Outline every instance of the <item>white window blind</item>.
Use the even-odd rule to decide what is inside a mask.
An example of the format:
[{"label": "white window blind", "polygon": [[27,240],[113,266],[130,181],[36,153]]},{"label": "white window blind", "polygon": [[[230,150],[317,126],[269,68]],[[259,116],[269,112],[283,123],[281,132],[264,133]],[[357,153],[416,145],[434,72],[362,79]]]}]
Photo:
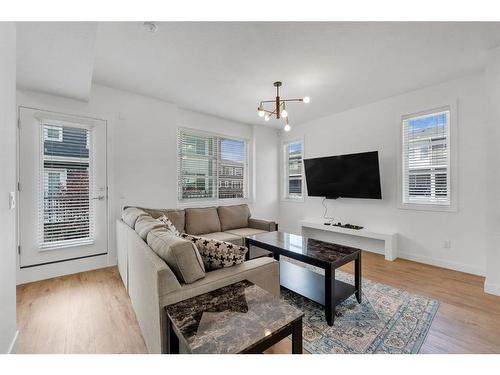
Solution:
[{"label": "white window blind", "polygon": [[44,139],[46,140],[62,142],[62,128],[58,126],[54,126],[46,125],[44,129]]},{"label": "white window blind", "polygon": [[91,151],[90,142],[91,132],[86,128],[54,125],[50,123],[42,122],[41,126],[40,149],[39,212],[39,244],[41,248],[75,246],[92,242],[93,238],[93,201],[89,198],[92,191]]},{"label": "white window blind", "polygon": [[299,199],[303,197],[303,184],[302,169],[303,149],[303,145],[301,141],[295,141],[284,144],[284,163],[285,161],[284,170],[285,174],[284,179],[284,190],[285,198],[290,199]]},{"label": "white window blind", "polygon": [[449,206],[451,202],[450,196],[450,108],[441,109],[417,115],[403,117],[402,125],[403,129],[403,164],[402,198],[404,204],[417,204]]},{"label": "white window blind", "polygon": [[180,129],[178,135],[178,195],[179,201],[193,200],[228,199],[246,198],[248,167],[247,142],[244,140],[221,136],[208,133],[203,133],[185,129]]}]

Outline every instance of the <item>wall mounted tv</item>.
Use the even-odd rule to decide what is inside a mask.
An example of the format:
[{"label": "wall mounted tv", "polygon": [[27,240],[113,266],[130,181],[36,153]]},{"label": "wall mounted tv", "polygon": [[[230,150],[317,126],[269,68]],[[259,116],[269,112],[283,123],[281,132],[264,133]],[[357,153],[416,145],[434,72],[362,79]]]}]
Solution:
[{"label": "wall mounted tv", "polygon": [[312,196],[325,197],[329,199],[344,198],[382,199],[379,168],[378,151],[360,153],[307,159],[304,160],[305,173],[308,193],[308,196]]}]

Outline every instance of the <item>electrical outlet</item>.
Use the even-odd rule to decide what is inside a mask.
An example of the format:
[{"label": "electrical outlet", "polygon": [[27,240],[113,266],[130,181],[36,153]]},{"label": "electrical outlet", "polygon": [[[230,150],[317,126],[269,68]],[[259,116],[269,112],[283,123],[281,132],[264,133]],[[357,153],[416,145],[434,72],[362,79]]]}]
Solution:
[{"label": "electrical outlet", "polygon": [[443,246],[446,249],[450,249],[451,247],[451,241],[449,240],[445,240]]}]

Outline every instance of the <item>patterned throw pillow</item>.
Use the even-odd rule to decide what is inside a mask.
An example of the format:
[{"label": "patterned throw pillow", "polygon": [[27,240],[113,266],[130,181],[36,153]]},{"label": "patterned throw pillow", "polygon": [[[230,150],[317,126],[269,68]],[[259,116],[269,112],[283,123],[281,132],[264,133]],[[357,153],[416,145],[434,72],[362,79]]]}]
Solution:
[{"label": "patterned throw pillow", "polygon": [[175,235],[178,236],[182,235],[181,234],[176,228],[171,221],[166,215],[164,215],[158,218],[158,219],[166,225],[167,229]]},{"label": "patterned throw pillow", "polygon": [[192,241],[197,248],[203,260],[206,270],[210,271],[239,264],[245,261],[245,255],[249,248],[243,246],[239,246],[231,243],[202,237],[195,236],[183,233],[181,237]]}]

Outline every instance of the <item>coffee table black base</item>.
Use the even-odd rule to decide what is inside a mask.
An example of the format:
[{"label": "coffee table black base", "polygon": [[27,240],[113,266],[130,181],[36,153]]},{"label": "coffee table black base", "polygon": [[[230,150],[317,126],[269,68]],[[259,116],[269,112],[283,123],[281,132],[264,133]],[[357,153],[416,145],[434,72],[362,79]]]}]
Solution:
[{"label": "coffee table black base", "polygon": [[[292,337],[292,354],[303,354],[302,316],[280,330],[272,333],[271,335],[267,336],[259,342],[239,353],[240,354],[260,354],[277,343],[278,342],[291,335]],[[170,320],[167,316],[167,354],[179,354],[179,340],[177,335],[174,330]]]},{"label": "coffee table black base", "polygon": [[330,304],[331,308],[330,312],[326,307],[327,305],[325,289],[326,289],[326,277],[300,266],[284,261],[280,263],[280,283],[283,287],[325,306],[327,323],[332,327],[335,317],[335,306],[339,304],[354,294],[356,294],[357,300],[361,304],[361,295],[357,290],[356,286],[351,284],[336,280],[333,289],[334,296]]},{"label": "coffee table black base", "polygon": [[[270,232],[246,237],[245,244],[250,253],[252,245],[271,252],[273,257],[279,262],[282,255],[319,268],[324,269],[324,276],[299,266],[286,262],[280,262],[280,285],[325,306],[325,317],[328,325],[333,326],[335,318],[335,306],[355,293],[357,301],[361,304],[362,296],[361,261],[361,250],[341,245],[294,235],[284,232]],[[350,262],[354,262],[355,276],[354,286],[335,279],[335,270]],[[292,239],[295,243],[291,245]]]},{"label": "coffee table black base", "polygon": [[[315,302],[324,306],[325,304],[325,278],[324,276],[288,262],[280,262],[280,282],[282,286]],[[337,305],[348,298],[356,292],[355,286],[338,280],[335,280],[335,296],[334,300]]]}]

